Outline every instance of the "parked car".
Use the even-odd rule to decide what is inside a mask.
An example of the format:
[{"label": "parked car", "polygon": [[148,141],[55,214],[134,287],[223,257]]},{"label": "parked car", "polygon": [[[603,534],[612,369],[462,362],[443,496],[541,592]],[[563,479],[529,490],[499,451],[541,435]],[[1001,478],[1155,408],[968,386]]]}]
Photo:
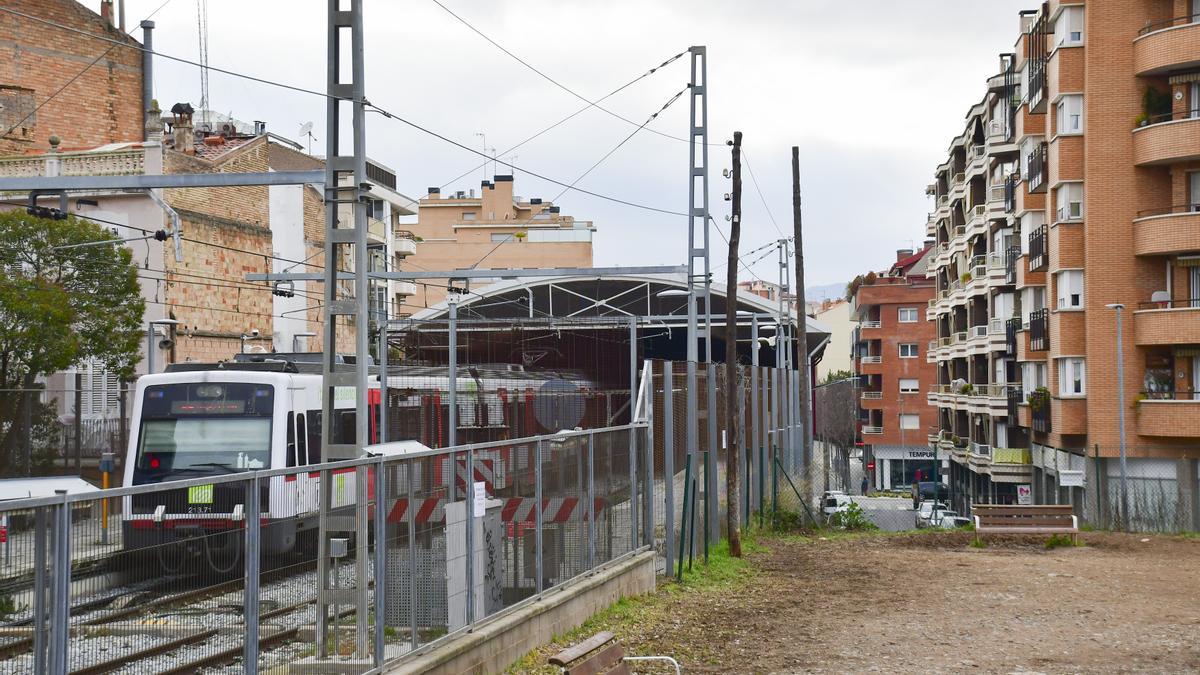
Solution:
[{"label": "parked car", "polygon": [[845,509],[853,502],[849,496],[839,492],[830,492],[823,498],[822,505],[822,514],[827,521],[832,516],[837,512]]},{"label": "parked car", "polygon": [[934,516],[930,519],[929,526],[934,528],[947,529],[954,529],[963,525],[970,523],[970,519],[963,517],[955,511],[951,510],[946,510],[942,511],[937,511]]},{"label": "parked car", "polygon": [[948,504],[941,502],[927,501],[923,501],[916,510],[915,515],[915,526],[918,528],[925,528],[930,526],[930,521],[935,512],[941,512],[949,509]]},{"label": "parked car", "polygon": [[913,509],[916,510],[922,501],[946,498],[948,494],[948,487],[936,481],[921,481],[912,485],[912,491]]}]

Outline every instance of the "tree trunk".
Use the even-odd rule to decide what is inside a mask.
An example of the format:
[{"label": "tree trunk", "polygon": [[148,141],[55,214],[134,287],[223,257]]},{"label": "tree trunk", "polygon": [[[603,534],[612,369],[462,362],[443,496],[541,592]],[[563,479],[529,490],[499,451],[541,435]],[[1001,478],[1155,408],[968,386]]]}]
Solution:
[{"label": "tree trunk", "polygon": [[726,402],[726,427],[727,527],[731,555],[741,558],[740,503],[740,481],[741,455],[740,432],[742,421],[738,411],[742,390],[738,377],[737,336],[737,297],[738,251],[740,238],[741,192],[741,172],[740,153],[742,133],[734,132],[732,154],[732,190],[731,227],[728,251],[725,334]]}]

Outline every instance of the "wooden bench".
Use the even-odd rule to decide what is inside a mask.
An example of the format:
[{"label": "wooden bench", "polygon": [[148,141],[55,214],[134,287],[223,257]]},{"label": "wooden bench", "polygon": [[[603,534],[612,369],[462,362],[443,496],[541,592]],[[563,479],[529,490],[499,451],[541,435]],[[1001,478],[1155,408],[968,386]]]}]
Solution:
[{"label": "wooden bench", "polygon": [[658,660],[667,661],[673,666],[677,674],[681,672],[679,664],[672,657],[662,656],[653,656],[641,657],[625,656],[622,648],[616,640],[613,633],[605,631],[597,634],[580,643],[566,649],[551,657],[548,663],[560,667],[563,673],[570,675],[629,675],[630,671],[626,661]]},{"label": "wooden bench", "polygon": [[972,513],[977,536],[984,534],[1071,534],[1072,543],[1076,543],[1078,532],[1078,519],[1074,514],[1072,505],[1010,505],[972,504]]}]

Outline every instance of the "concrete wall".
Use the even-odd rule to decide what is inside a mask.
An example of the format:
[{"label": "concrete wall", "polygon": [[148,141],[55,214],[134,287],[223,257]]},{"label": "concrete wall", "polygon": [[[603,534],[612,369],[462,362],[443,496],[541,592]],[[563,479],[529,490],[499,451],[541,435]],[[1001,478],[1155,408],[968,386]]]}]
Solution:
[{"label": "concrete wall", "polygon": [[580,625],[590,617],[624,597],[650,592],[655,588],[655,554],[649,550],[601,569],[591,576],[568,583],[560,589],[546,593],[539,599],[530,604],[477,625],[475,630],[400,665],[387,669],[387,673],[502,673],[508,666],[531,650],[549,642],[556,636]]}]

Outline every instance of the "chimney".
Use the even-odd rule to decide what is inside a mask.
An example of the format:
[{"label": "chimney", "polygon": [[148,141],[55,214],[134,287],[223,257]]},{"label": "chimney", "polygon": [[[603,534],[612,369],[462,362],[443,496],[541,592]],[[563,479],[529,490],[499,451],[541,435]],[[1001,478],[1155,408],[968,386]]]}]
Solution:
[{"label": "chimney", "polygon": [[145,140],[153,142],[162,142],[163,138],[164,125],[161,114],[162,112],[156,100],[151,100],[149,109],[146,112],[145,126],[146,136]]},{"label": "chimney", "polygon": [[899,262],[907,258],[912,256],[915,252],[911,249],[899,249],[896,253],[896,262]]},{"label": "chimney", "polygon": [[[195,155],[195,138],[191,111],[187,112],[177,112],[172,128],[173,142],[176,151],[191,155]],[[190,110],[190,105],[186,107]]]},{"label": "chimney", "polygon": [[428,187],[427,192],[429,198],[434,199],[440,199],[440,187]]},{"label": "chimney", "polygon": [[100,15],[104,22],[109,26],[114,26],[114,11],[113,0],[102,0],[100,8]]}]

